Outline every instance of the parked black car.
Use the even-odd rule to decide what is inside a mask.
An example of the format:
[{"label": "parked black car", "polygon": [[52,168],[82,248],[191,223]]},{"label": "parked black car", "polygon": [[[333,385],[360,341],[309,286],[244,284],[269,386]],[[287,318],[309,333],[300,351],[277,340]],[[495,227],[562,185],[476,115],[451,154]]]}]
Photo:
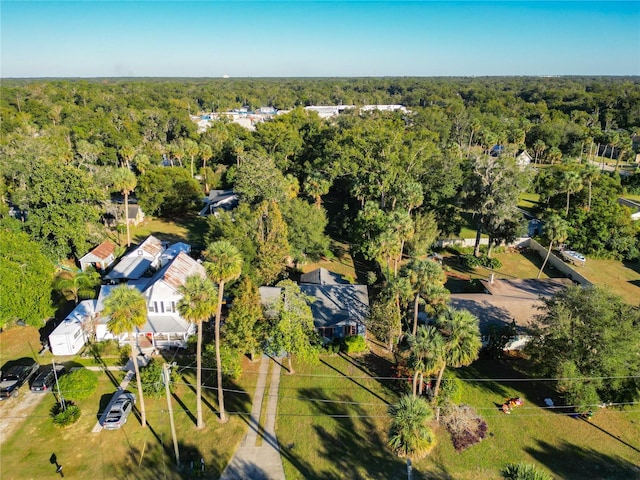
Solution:
[{"label": "parked black car", "polygon": [[6,399],[12,396],[17,397],[19,393],[19,388],[24,384],[35,374],[39,367],[38,363],[34,360],[30,358],[24,358],[12,363],[11,366],[3,370],[0,379],[0,400]]},{"label": "parked black car", "polygon": [[31,385],[31,392],[47,392],[55,387],[56,374],[58,378],[63,375],[66,371],[65,367],[61,365],[56,365],[55,372],[52,364],[42,367],[35,377]]}]

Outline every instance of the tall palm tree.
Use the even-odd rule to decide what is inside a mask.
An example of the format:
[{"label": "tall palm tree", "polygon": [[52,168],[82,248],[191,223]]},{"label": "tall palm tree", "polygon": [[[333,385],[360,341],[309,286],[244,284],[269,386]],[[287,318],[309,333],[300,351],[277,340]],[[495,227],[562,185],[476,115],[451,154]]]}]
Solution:
[{"label": "tall palm tree", "polygon": [[431,374],[437,372],[441,369],[444,362],[445,344],[444,339],[440,332],[433,326],[421,326],[418,330],[416,335],[409,335],[408,340],[411,350],[411,362],[414,368],[413,389],[413,396],[417,395],[418,378],[420,377],[420,393],[422,390],[422,379],[423,373]]},{"label": "tall palm tree", "polygon": [[412,334],[416,335],[417,330],[419,303],[420,298],[425,298],[430,287],[435,284],[443,287],[446,277],[441,267],[438,263],[428,260],[415,259],[403,268],[403,276],[409,279],[415,296],[414,301],[414,319],[413,323]]},{"label": "tall palm tree", "polygon": [[427,424],[433,417],[433,413],[429,405],[423,398],[406,395],[400,398],[399,404],[389,406],[389,412],[392,417],[389,444],[400,457],[407,457],[418,459],[426,456],[436,443],[436,439],[434,434]]},{"label": "tall palm tree", "polygon": [[581,176],[579,172],[574,170],[564,172],[562,180],[567,196],[566,207],[566,211],[565,213],[567,217],[569,213],[570,199],[570,195],[577,192],[582,189],[583,185]]},{"label": "tall palm tree", "polygon": [[124,195],[125,205],[125,218],[127,237],[127,246],[130,246],[130,230],[128,214],[128,201],[129,195],[135,188],[137,184],[137,179],[135,174],[127,167],[122,167],[115,170],[113,176],[113,187]]},{"label": "tall palm tree", "polygon": [[202,414],[201,389],[202,383],[202,323],[209,320],[217,311],[218,301],[218,293],[216,288],[212,281],[205,277],[195,274],[187,278],[184,284],[178,289],[183,296],[177,306],[179,312],[182,317],[189,321],[197,324],[198,331],[197,342],[197,383],[196,387],[197,403],[197,429],[201,429],[205,426],[203,421]]},{"label": "tall palm tree", "polygon": [[481,345],[481,339],[478,318],[466,310],[459,310],[449,307],[437,318],[437,326],[444,339],[444,360],[439,371],[433,395],[434,401],[437,397],[438,393],[444,371],[447,366],[457,368],[471,364],[478,356]]},{"label": "tall palm tree", "polygon": [[539,279],[547,262],[551,252],[554,241],[555,242],[561,243],[568,237],[568,223],[558,215],[554,213],[548,219],[545,223],[544,228],[545,235],[550,241],[547,253],[539,272],[538,273],[537,278]]},{"label": "tall palm tree", "polygon": [[132,333],[134,329],[142,327],[147,322],[147,305],[146,300],[140,291],[134,288],[131,288],[126,285],[121,285],[112,289],[108,296],[104,299],[104,305],[103,314],[111,317],[107,323],[107,327],[115,336],[119,336],[124,333],[128,333],[128,338],[131,348],[131,360],[134,366],[140,403],[141,421],[142,427],[146,427],[146,413],[137,357],[136,352],[136,345]]},{"label": "tall palm tree", "polygon": [[228,241],[224,240],[211,243],[204,254],[205,260],[204,266],[209,278],[218,284],[218,300],[215,323],[215,342],[217,373],[218,397],[221,422],[226,422],[227,418],[224,408],[224,396],[222,386],[222,374],[220,348],[220,324],[224,290],[225,283],[234,280],[240,276],[242,269],[242,258],[237,248]]},{"label": "tall palm tree", "polygon": [[54,290],[59,292],[66,300],[73,300],[77,306],[81,299],[86,299],[95,298],[96,294],[96,287],[100,284],[101,280],[100,275],[91,267],[85,271],[73,272],[62,271],[56,277],[53,284]]},{"label": "tall palm tree", "polygon": [[589,212],[591,208],[592,190],[592,185],[593,181],[597,179],[600,174],[599,169],[591,163],[587,163],[582,172],[582,177],[583,181],[587,183],[588,187],[588,204],[587,209]]}]

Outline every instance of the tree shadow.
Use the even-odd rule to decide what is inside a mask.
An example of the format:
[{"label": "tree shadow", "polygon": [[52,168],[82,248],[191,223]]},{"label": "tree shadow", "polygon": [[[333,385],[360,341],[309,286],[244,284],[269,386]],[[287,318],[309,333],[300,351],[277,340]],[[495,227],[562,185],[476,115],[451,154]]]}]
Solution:
[{"label": "tree shadow", "polygon": [[406,462],[396,456],[388,449],[386,434],[381,434],[379,425],[370,417],[370,413],[366,410],[348,394],[332,395],[320,388],[300,389],[300,396],[304,398],[327,399],[329,402],[315,401],[310,403],[313,415],[319,415],[326,419],[311,426],[318,439],[318,454],[328,460],[332,466],[331,468],[303,478],[340,479],[398,478],[406,474]]},{"label": "tree shadow", "polygon": [[339,370],[322,359],[320,359],[320,363],[325,365],[332,370],[333,370],[348,379],[352,382],[358,387],[368,392],[372,395],[377,398],[384,403],[389,404],[387,400],[376,393],[358,381],[350,377],[350,376]]},{"label": "tree shadow", "polygon": [[640,478],[640,467],[619,456],[609,455],[595,449],[582,447],[565,442],[559,445],[553,445],[541,440],[537,440],[538,446],[524,448],[528,453],[539,462],[545,465],[560,478],[583,478],[593,480],[627,480]]},{"label": "tree shadow", "polygon": [[201,217],[195,214],[191,214],[176,220],[177,224],[187,229],[187,238],[188,242],[192,247],[194,253],[198,253],[206,248],[205,235],[208,230],[208,226],[206,217]]},{"label": "tree shadow", "polygon": [[[502,383],[491,379],[494,378],[514,379],[518,380],[526,377],[503,363],[489,359],[482,359],[475,362],[470,366],[454,370],[457,377],[468,382],[481,389],[486,390],[502,398],[513,397],[513,391],[508,390]],[[518,384],[518,390],[523,385]]]},{"label": "tree shadow", "polygon": [[241,480],[247,479],[256,480],[270,480],[271,478],[268,473],[255,463],[248,461],[237,461],[229,465],[225,471],[225,475],[229,478]]},{"label": "tree shadow", "polygon": [[[370,351],[360,356],[354,357],[340,351],[339,356],[360,370],[367,375],[374,377],[378,379],[378,383],[391,393],[397,393],[397,387],[398,379],[392,379],[394,375],[394,364],[387,359]],[[388,404],[390,402],[384,402]]]},{"label": "tree shadow", "polygon": [[[125,459],[123,462],[109,465],[108,467],[113,478],[134,478],[142,480],[154,480],[159,478],[170,479],[194,479],[198,478],[209,479],[218,479],[222,470],[219,465],[203,463],[204,457],[201,450],[194,445],[178,441],[178,448],[180,456],[180,469],[175,462],[175,454],[170,439],[167,443],[161,442],[155,445],[148,447],[142,459],[139,458],[139,451],[135,457]],[[217,454],[212,458],[218,458]]]},{"label": "tree shadow", "polygon": [[623,440],[619,436],[615,435],[596,424],[581,417],[580,416],[581,421],[586,423],[605,434],[618,441],[622,444],[628,447],[638,453],[640,453],[640,449]]}]

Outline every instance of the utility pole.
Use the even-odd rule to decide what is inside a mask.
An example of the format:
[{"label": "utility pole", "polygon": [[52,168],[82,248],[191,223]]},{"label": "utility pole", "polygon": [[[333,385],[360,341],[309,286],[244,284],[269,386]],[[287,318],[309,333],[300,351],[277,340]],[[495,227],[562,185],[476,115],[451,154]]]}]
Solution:
[{"label": "utility pole", "polygon": [[180,469],[180,463],[179,450],[178,446],[173,413],[170,391],[170,365],[166,363],[163,366],[163,380],[165,387],[168,408],[172,435],[177,468]]}]

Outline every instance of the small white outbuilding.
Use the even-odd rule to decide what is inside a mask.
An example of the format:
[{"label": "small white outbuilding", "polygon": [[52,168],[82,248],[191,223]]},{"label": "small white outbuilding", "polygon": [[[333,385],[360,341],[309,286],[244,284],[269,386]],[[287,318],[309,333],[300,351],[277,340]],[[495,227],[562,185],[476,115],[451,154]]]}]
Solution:
[{"label": "small white outbuilding", "polygon": [[95,315],[96,300],[86,300],[79,303],[76,307],[54,330],[49,336],[49,343],[52,353],[59,356],[74,355],[78,353],[86,343],[87,339],[86,331],[83,327],[84,323],[91,320]]}]

